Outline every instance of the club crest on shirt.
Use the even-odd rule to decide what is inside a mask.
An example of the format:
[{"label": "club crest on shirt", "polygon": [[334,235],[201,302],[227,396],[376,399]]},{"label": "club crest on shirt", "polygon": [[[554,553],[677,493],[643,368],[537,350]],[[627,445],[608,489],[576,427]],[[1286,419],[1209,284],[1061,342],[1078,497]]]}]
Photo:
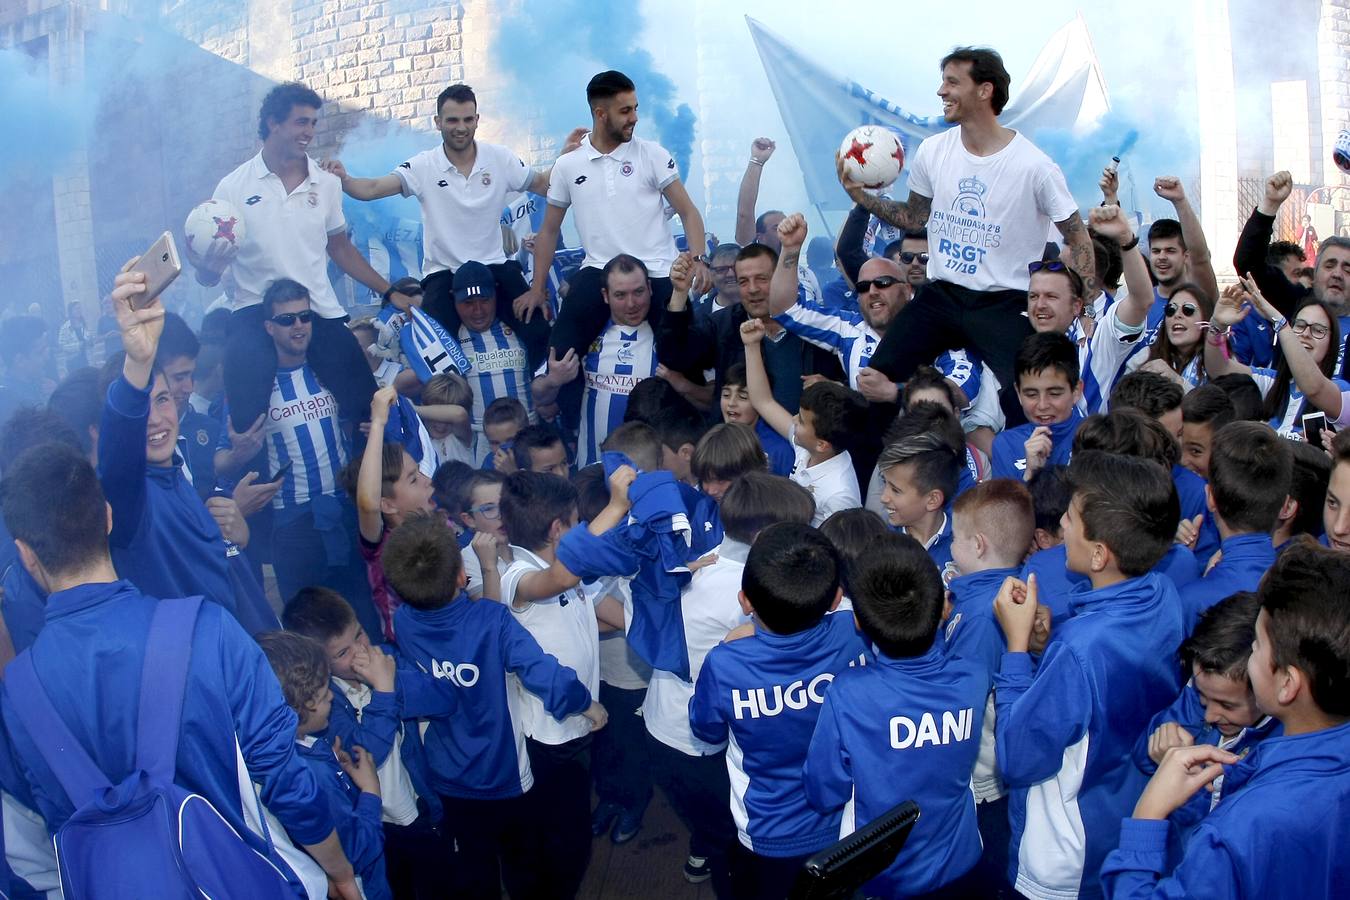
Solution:
[{"label": "club crest on shirt", "polygon": [[631,176],[633,172],[633,165],[629,162],[624,162],[620,170],[621,174],[626,177]]},{"label": "club crest on shirt", "polygon": [[601,339],[597,338],[588,348],[588,354],[594,353],[598,353],[601,348]]},{"label": "club crest on shirt", "polygon": [[318,206],[319,200],[317,193],[313,191],[309,191],[307,197],[308,204],[311,208],[315,208]]},{"label": "club crest on shirt", "polygon": [[486,187],[491,185],[491,174],[488,172],[484,172],[481,177],[481,181],[482,185]]},{"label": "club crest on shirt", "polygon": [[209,435],[205,429],[198,429],[196,433],[196,441],[201,446],[207,446],[209,442]]},{"label": "club crest on shirt", "polygon": [[987,185],[976,176],[972,175],[959,181],[959,191],[952,204],[952,209],[964,215],[979,218],[984,218],[985,214],[984,196],[987,191]]}]

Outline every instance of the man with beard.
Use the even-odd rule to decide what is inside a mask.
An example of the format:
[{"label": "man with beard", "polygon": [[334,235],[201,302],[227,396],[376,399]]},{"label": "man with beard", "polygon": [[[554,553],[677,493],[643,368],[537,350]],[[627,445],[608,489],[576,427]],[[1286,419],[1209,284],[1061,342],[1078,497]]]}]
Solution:
[{"label": "man with beard", "polygon": [[[1291,316],[1298,302],[1310,293],[1317,299],[1328,304],[1339,316],[1342,339],[1336,370],[1342,371],[1350,321],[1350,238],[1335,236],[1323,239],[1317,256],[1311,289],[1289,281],[1280,268],[1270,265],[1266,259],[1276,218],[1283,202],[1289,198],[1293,185],[1292,175],[1287,171],[1279,171],[1267,179],[1264,198],[1250,216],[1237,243],[1233,260],[1236,272],[1250,274],[1268,300],[1286,316]],[[1260,318],[1249,314],[1248,319]]]},{"label": "man with beard", "polygon": [[[476,96],[469,86],[455,83],[439,93],[434,122],[443,139],[440,146],[422,152],[398,165],[392,174],[374,178],[351,177],[339,161],[325,161],[324,168],[341,179],[344,193],[365,202],[392,196],[416,197],[423,211],[423,304],[426,312],[442,323],[450,334],[458,334],[461,324],[452,294],[454,274],[467,260],[487,264],[496,284],[497,317],[521,333],[535,365],[542,361],[549,327],[542,316],[523,323],[512,313],[513,300],[529,291],[519,263],[505,258],[499,218],[509,196],[522,191],[546,195],[552,170],[534,171],[508,148],[475,140],[479,117]],[[568,136],[563,155],[579,146],[585,129],[578,128]]]},{"label": "man with beard", "polygon": [[[720,395],[727,369],[746,358],[740,335],[740,325],[749,318],[764,318],[767,331],[762,350],[769,373],[774,399],[795,415],[803,387],[803,376],[818,375],[842,381],[842,369],[831,353],[806,343],[770,319],[770,287],[778,262],[778,255],[765,244],[753,243],[740,250],[734,263],[741,303],[738,307],[716,315],[696,318],[690,310],[687,292],[676,288],[670,298],[657,329],[657,347],[659,359],[667,368],[684,372],[702,372],[711,369],[716,373],[715,396]],[[685,254],[676,263],[691,269],[696,263]]]}]

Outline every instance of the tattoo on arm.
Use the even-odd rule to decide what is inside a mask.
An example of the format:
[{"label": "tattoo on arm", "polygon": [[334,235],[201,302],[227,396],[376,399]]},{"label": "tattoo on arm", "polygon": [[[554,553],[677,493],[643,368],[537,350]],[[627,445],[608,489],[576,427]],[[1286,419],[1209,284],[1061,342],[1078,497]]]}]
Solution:
[{"label": "tattoo on arm", "polygon": [[860,200],[860,204],[875,216],[898,228],[906,230],[918,230],[926,225],[931,209],[931,198],[911,192],[907,202],[886,199],[870,194],[864,194]]},{"label": "tattoo on arm", "polygon": [[799,266],[801,247],[794,249],[784,249],[780,255],[779,260],[779,268],[796,271]]},{"label": "tattoo on arm", "polygon": [[1091,240],[1080,216],[1076,213],[1069,218],[1056,224],[1069,250],[1072,267],[1081,275],[1084,281],[1086,295],[1089,300],[1094,299],[1100,290],[1095,270],[1095,256]]}]

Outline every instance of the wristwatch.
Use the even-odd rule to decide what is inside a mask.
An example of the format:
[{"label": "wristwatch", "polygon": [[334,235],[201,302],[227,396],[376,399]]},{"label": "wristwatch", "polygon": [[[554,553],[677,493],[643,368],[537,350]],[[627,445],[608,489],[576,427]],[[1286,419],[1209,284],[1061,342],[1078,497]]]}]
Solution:
[{"label": "wristwatch", "polygon": [[711,258],[706,254],[693,257],[693,262],[700,262],[710,267],[711,262]]}]

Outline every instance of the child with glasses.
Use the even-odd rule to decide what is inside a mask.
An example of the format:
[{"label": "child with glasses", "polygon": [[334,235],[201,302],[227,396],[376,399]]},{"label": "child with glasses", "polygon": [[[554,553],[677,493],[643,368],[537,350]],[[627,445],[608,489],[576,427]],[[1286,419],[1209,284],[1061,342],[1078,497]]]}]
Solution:
[{"label": "child with glasses", "polygon": [[464,553],[463,564],[467,581],[466,590],[473,599],[484,597],[496,598],[500,596],[500,576],[513,561],[511,547],[504,528],[500,510],[502,487],[506,477],[503,473],[487,468],[470,474],[463,487],[464,506],[457,514],[461,523],[475,535],[491,536],[495,546],[495,565],[484,566],[477,553]]},{"label": "child with glasses", "polygon": [[[1285,319],[1264,297],[1252,281],[1226,290],[1214,312],[1214,331],[1207,342],[1205,350],[1206,368],[1215,376],[1233,373],[1250,374],[1262,391],[1270,426],[1284,435],[1302,434],[1304,416],[1319,410],[1325,413],[1328,421],[1336,421],[1347,414],[1342,392],[1350,392],[1350,384],[1336,375],[1339,361],[1337,352],[1341,339],[1338,317],[1326,303],[1308,295],[1294,306],[1292,320]],[[1247,366],[1231,353],[1229,339],[1233,326],[1247,317],[1252,309],[1272,323],[1279,345],[1274,369]]]}]

